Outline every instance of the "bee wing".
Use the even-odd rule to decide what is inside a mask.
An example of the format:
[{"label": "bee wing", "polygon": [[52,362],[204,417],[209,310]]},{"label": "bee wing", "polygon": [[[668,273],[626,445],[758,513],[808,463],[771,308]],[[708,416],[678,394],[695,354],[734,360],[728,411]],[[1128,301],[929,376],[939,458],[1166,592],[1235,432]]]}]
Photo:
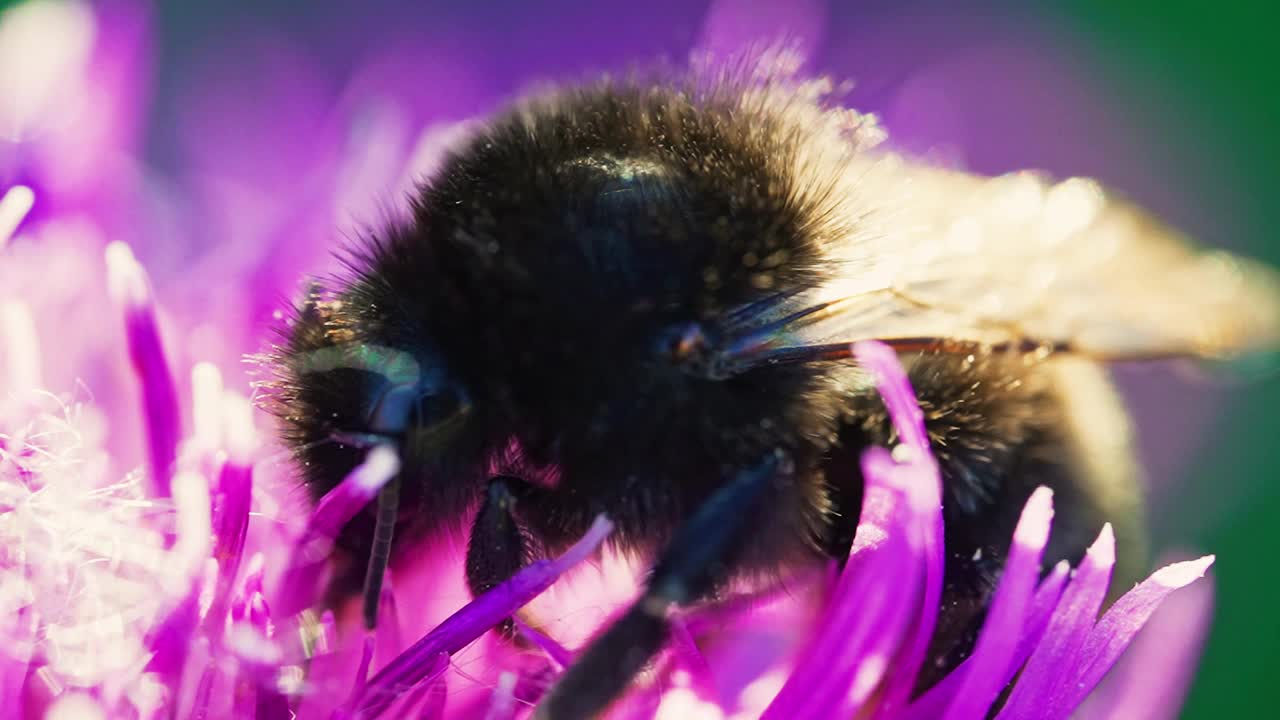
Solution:
[{"label": "bee wing", "polygon": [[807,342],[877,338],[946,338],[990,344],[1042,344],[1113,359],[1177,355],[1217,356],[1265,348],[1280,342],[1280,276],[1266,266],[1219,251],[1202,251],[1133,205],[1110,196],[1094,181],[1075,178],[1054,184],[1031,172],[988,178],[914,164],[896,156],[881,156],[857,171],[850,192],[869,209],[857,220],[854,240],[832,246],[838,276],[818,293],[817,301],[834,303],[829,311],[799,334]]}]

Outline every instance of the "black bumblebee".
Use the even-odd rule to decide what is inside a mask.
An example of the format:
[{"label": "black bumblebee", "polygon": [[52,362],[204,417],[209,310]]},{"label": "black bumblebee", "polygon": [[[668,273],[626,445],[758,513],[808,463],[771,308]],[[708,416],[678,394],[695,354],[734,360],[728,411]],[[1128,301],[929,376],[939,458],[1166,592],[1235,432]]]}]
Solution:
[{"label": "black bumblebee", "polygon": [[1163,227],[1082,179],[1053,184],[1031,174],[984,178],[929,167],[879,149],[872,120],[831,104],[827,86],[777,73],[725,72],[715,77],[609,80],[526,99],[470,135],[412,199],[412,212],[349,254],[349,276],[311,290],[272,361],[280,378],[272,406],[317,498],[360,462],[369,442],[394,442],[404,467],[379,504],[353,522],[341,537],[335,593],[376,596],[393,529],[398,543],[452,526],[470,526],[466,579],[477,594],[578,538],[600,512],[615,522],[615,544],[656,558],[645,594],[621,620],[598,635],[542,702],[541,718],[588,718],[607,706],[664,641],[670,607],[714,599],[732,578],[770,578],[785,569],[847,554],[862,499],[858,459],[864,448],[896,441],[885,411],[866,374],[850,360],[850,341],[877,337],[898,349],[916,388],[944,477],[947,563],[943,612],[923,686],[966,654],[1000,570],[1018,513],[1036,485],[1053,487],[1057,511],[1048,560],[1077,560],[1105,521],[1115,522],[1125,569],[1142,565],[1139,501],[1125,419],[1098,360],[1234,353],[1274,342],[1280,322],[1276,279],[1266,270],[1220,253],[1198,253]]}]

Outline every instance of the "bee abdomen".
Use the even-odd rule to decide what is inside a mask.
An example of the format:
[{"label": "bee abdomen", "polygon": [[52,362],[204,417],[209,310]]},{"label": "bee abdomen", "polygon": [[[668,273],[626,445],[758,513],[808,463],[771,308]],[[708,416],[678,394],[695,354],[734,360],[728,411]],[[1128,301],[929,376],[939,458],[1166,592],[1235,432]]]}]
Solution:
[{"label": "bee abdomen", "polygon": [[[946,561],[943,600],[930,658],[923,671],[920,687],[928,687],[969,654],[1004,563],[1015,525],[1030,494],[1042,484],[1055,492],[1055,520],[1043,570],[1064,559],[1075,565],[1107,521],[1115,527],[1120,553],[1116,586],[1120,587],[1138,571],[1145,553],[1138,510],[1137,473],[1129,451],[1127,421],[1103,371],[1097,365],[1066,357],[1032,363],[1016,353],[976,356],[931,353],[905,358],[943,478]],[[846,557],[861,500],[862,482],[858,460],[865,447],[896,443],[891,423],[877,394],[855,396],[838,443],[827,462],[826,475],[838,513],[829,536],[829,550],[837,557]]]}]

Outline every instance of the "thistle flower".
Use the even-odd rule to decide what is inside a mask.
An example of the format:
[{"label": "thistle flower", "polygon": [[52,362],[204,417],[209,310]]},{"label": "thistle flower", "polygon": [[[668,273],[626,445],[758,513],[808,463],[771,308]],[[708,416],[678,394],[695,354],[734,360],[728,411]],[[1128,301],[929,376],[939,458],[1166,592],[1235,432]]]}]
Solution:
[{"label": "thistle flower", "polygon": [[[103,717],[149,717],[165,712],[282,718],[301,708],[338,717],[469,716],[482,704],[491,717],[520,717],[574,655],[556,637],[523,627],[535,650],[522,652],[482,638],[499,622],[520,610],[599,549],[610,531],[605,517],[565,555],[531,565],[493,591],[460,607],[398,655],[401,618],[395,609],[409,598],[387,588],[382,631],[366,636],[314,612],[328,547],[341,526],[398,470],[395,453],[380,447],[298,524],[251,513],[269,506],[255,482],[253,423],[245,399],[209,391],[217,371],[201,365],[195,416],[206,437],[179,438],[177,401],[145,277],[126,246],[111,245],[108,266],[123,316],[124,338],[136,372],[151,464],[116,481],[102,474],[101,452],[82,428],[98,410],[90,404],[61,405],[50,394],[18,398],[4,414],[0,456],[6,657],[0,670],[5,707],[21,707],[25,717],[57,716],[66,707],[92,707]],[[972,656],[919,698],[910,695],[937,617],[943,558],[940,480],[910,386],[891,349],[870,342],[857,347],[858,360],[873,372],[903,442],[897,449],[873,448],[863,457],[866,497],[849,560],[833,583],[807,582],[818,609],[796,596],[778,594],[747,605],[689,612],[653,669],[614,709],[619,716],[763,717],[983,718],[1017,674],[998,718],[1066,717],[1084,701],[1169,594],[1202,576],[1212,557],[1165,566],[1098,617],[1115,559],[1114,537],[1106,527],[1074,572],[1062,563],[1041,578],[1041,560],[1052,521],[1052,494],[1044,488],[1031,495],[1017,528],[1004,572]],[[716,647],[727,634],[750,637],[767,616],[791,618],[793,651]],[[478,700],[449,688],[461,678],[495,674],[490,690]],[[599,599],[561,597],[561,613]],[[340,658],[358,639],[359,655],[354,668]],[[1145,669],[1158,676],[1161,664],[1187,662],[1174,654]]]},{"label": "thistle flower", "polygon": [[[117,179],[139,177],[132,146],[146,15],[133,3],[32,2],[0,21],[0,51],[18,35],[58,41],[31,73],[0,76],[0,96],[22,99],[0,114],[4,156],[0,162],[0,390],[0,708],[22,718],[292,717],[523,717],[592,633],[633,597],[642,567],[608,549],[609,519],[603,518],[565,555],[533,564],[483,597],[471,601],[462,583],[460,541],[442,537],[390,573],[377,632],[367,635],[344,609],[316,609],[333,536],[398,470],[394,452],[380,448],[313,509],[292,492],[289,466],[265,441],[248,398],[223,384],[233,358],[251,347],[251,331],[200,289],[154,288],[128,246],[102,240],[128,230],[147,236],[157,222]],[[867,452],[863,460],[866,496],[849,561],[836,577],[798,577],[760,595],[679,614],[670,643],[611,712],[621,718],[982,718],[1006,696],[997,718],[1066,717],[1088,699],[1090,717],[1120,717],[1142,700],[1146,717],[1172,716],[1195,658],[1209,605],[1206,586],[1171,594],[1202,576],[1213,558],[1177,563],[1159,570],[1100,614],[1114,560],[1114,538],[1105,529],[1078,568],[1040,566],[1052,519],[1052,496],[1036,491],[1026,506],[985,625],[971,657],[923,695],[911,695],[938,612],[944,554],[939,481],[912,392],[891,351],[868,343],[857,356],[875,375],[904,443]],[[413,168],[364,166],[356,142],[312,164],[340,166],[342,181],[325,176],[259,237],[315,236],[296,232],[303,216],[331,221],[341,198],[362,197],[411,175]],[[248,254],[296,251],[297,241],[262,244],[220,268],[292,274],[297,267]],[[523,608],[541,620],[517,626],[526,643],[516,646],[488,631]],[[74,340],[44,354],[40,338],[73,317]],[[1136,636],[1125,670],[1094,691]],[[273,301],[255,297],[231,301],[253,305],[250,316],[269,314]],[[41,389],[72,376],[85,381],[57,395]],[[244,205],[252,193],[226,192],[210,202]],[[206,168],[243,173],[205,149]],[[171,358],[203,353],[212,360],[186,368]],[[712,43],[734,42],[724,27],[705,30]],[[326,126],[322,146],[343,133]],[[416,145],[439,144],[439,128]],[[1174,615],[1156,611],[1167,597]],[[165,344],[183,338],[182,353]]]}]

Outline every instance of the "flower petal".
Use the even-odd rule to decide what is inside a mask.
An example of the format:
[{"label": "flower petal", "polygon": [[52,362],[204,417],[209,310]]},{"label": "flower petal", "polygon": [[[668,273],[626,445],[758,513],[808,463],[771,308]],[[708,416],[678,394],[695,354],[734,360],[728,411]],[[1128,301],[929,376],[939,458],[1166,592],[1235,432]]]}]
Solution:
[{"label": "flower petal", "polygon": [[1164,601],[1096,691],[1089,696],[1078,712],[1080,717],[1121,720],[1140,716],[1146,720],[1176,720],[1195,673],[1197,662],[1212,619],[1214,589],[1211,581],[1207,579],[1174,592]]},{"label": "flower petal", "polygon": [[1025,718],[1065,717],[1071,708],[1066,706],[1067,687],[1073,683],[1078,668],[1079,652],[1095,620],[1108,588],[1111,572],[1115,562],[1115,541],[1111,526],[1107,524],[1094,544],[1090,547],[1058,604],[1044,636],[1030,658],[1005,707],[997,716],[998,720],[1017,720]]},{"label": "flower petal", "polygon": [[945,716],[945,720],[982,719],[1005,683],[1004,671],[1011,665],[1027,623],[1027,611],[1035,591],[1042,557],[1048,541],[1053,514],[1052,491],[1043,485],[1033,493],[1023,510],[997,587],[962,684]]},{"label": "flower petal", "polygon": [[[1004,688],[1024,664],[1041,639],[1061,596],[1071,570],[1070,565],[1065,560],[1059,562],[1037,588],[1026,616],[1026,622],[1020,636],[1016,653],[1010,663],[1000,674],[999,687]],[[914,701],[899,720],[931,720],[942,716],[961,688],[972,665],[972,656]]]},{"label": "flower petal", "polygon": [[593,553],[612,530],[612,524],[601,515],[584,537],[557,559],[536,562],[524,568],[509,580],[486,593],[448,618],[380,671],[369,683],[354,709],[363,718],[377,718],[403,693],[423,681],[430,669],[429,661],[443,652],[453,655],[549,587],[566,571]]},{"label": "flower petal", "polygon": [[159,498],[168,497],[181,429],[178,396],[162,344],[146,273],[134,257],[132,250],[123,242],[116,241],[109,244],[106,249],[109,283],[118,302],[123,305],[128,349],[133,368],[140,381],[143,408],[148,438],[151,496]]},{"label": "flower petal", "polygon": [[[1157,571],[1118,600],[1103,616],[1085,639],[1076,668],[1076,679],[1070,686],[1066,702],[1073,707],[1083,701],[1117,660],[1167,596],[1174,591],[1190,584],[1201,578],[1214,561],[1214,556],[1206,556],[1199,559],[1172,564]],[[1177,662],[1182,658],[1170,655],[1165,662]],[[1147,667],[1147,672],[1158,672],[1158,667]]]},{"label": "flower petal", "polygon": [[312,513],[305,528],[295,541],[283,579],[274,599],[274,603],[281,617],[288,617],[309,607],[319,594],[319,582],[325,571],[328,554],[336,537],[347,522],[376,496],[378,492],[399,470],[399,460],[394,450],[386,446],[378,446],[369,451],[362,464],[356,468],[337,486],[323,496]]},{"label": "flower petal", "polygon": [[909,484],[937,481],[920,477],[922,467],[896,464],[884,448],[871,448],[862,456],[866,487],[861,515],[850,556],[817,631],[787,681],[762,716],[763,720],[790,718],[851,716],[879,685],[904,638],[907,626],[920,601],[918,594],[921,579],[916,573],[902,570],[919,567],[922,559],[908,537],[919,520],[906,494]]},{"label": "flower petal", "polygon": [[252,495],[252,467],[241,458],[233,457],[227,460],[220,471],[218,481],[218,503],[214,511],[214,542],[213,556],[218,565],[218,578],[213,602],[205,617],[206,628],[219,633],[224,622],[233,583],[238,573],[242,559],[247,531]]}]

